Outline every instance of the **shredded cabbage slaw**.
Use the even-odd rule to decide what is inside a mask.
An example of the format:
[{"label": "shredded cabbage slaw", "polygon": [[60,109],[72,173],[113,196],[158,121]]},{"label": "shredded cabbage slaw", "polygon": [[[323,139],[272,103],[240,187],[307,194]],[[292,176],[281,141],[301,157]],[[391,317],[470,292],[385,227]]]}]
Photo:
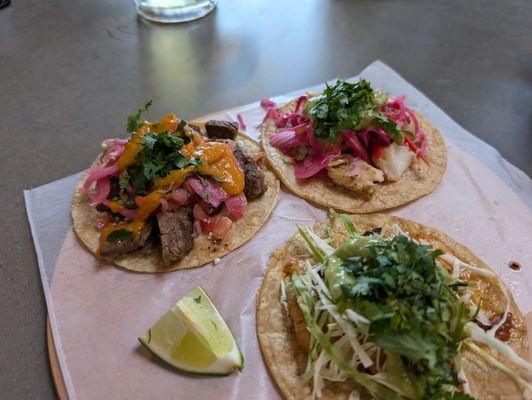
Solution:
[{"label": "shredded cabbage slaw", "polygon": [[[311,335],[311,344],[304,378],[312,382],[312,398],[320,398],[326,381],[341,382],[351,378],[375,396],[387,399],[398,399],[411,398],[389,380],[386,375],[380,372],[372,374],[363,371],[376,363],[377,370],[382,370],[380,348],[372,343],[368,342],[367,330],[369,321],[363,316],[348,308],[341,313],[337,307],[326,283],[322,278],[328,257],[336,250],[326,240],[319,237],[311,228],[297,228],[300,235],[306,243],[309,251],[318,260],[314,264],[306,259],[304,273],[300,275],[293,273],[287,284],[282,280],[281,289],[281,300],[286,308],[286,291],[293,289]],[[462,342],[462,347],[466,347],[477,353],[491,365],[507,374],[524,389],[532,390],[531,385],[516,372],[502,363],[485,349],[474,343],[481,343],[527,371],[532,373],[532,365],[518,356],[508,344],[498,340],[493,333],[506,319],[510,302],[506,288],[500,282],[500,287],[507,300],[506,310],[501,322],[487,332],[471,322],[465,324],[470,336]],[[452,278],[458,282],[459,269],[463,268],[485,276],[495,276],[491,271],[472,266],[449,254],[442,254],[441,258],[453,267]],[[342,219],[347,230],[352,237],[358,235],[355,225],[347,216],[331,211],[332,216]],[[465,374],[461,366],[461,355],[455,361],[457,372],[462,379],[462,391],[469,394],[469,385]],[[361,395],[354,390],[349,397],[356,400]],[[457,388],[450,388],[451,392]]]}]

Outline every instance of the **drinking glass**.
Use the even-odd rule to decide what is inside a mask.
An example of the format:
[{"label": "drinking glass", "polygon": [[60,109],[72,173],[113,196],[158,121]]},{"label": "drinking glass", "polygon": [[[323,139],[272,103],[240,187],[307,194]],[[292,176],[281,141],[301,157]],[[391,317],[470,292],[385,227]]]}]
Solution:
[{"label": "drinking glass", "polygon": [[217,4],[217,0],[135,0],[138,14],[149,20],[164,23],[176,23],[190,21],[203,17],[212,11]]}]

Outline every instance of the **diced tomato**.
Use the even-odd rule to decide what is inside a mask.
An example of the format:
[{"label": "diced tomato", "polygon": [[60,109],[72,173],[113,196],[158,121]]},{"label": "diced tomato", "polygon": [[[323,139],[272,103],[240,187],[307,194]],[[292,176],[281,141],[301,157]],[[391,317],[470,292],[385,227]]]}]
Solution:
[{"label": "diced tomato", "polygon": [[380,160],[381,156],[382,157],[384,149],[384,147],[380,146],[375,146],[373,150],[373,159],[376,161]]},{"label": "diced tomato", "polygon": [[[197,203],[193,209],[193,215],[197,223],[198,220],[201,224],[201,231],[206,234],[211,233],[213,238],[217,240],[223,239],[232,226],[233,222],[230,218],[223,216],[216,216],[212,217],[206,214],[204,210]],[[197,227],[195,222],[195,231]]]},{"label": "diced tomato", "polygon": [[232,226],[233,222],[230,218],[223,216],[217,216],[211,218],[207,221],[202,223],[202,228],[203,232],[212,233],[212,237],[217,240],[223,239]]}]

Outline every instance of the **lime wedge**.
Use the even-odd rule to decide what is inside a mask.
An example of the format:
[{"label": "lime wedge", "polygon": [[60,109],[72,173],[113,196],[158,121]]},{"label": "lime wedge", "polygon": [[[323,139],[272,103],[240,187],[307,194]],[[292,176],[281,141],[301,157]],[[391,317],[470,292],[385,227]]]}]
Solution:
[{"label": "lime wedge", "polygon": [[137,339],[151,352],[167,363],[181,370],[193,373],[209,375],[228,375],[237,370],[241,370],[243,366],[243,357],[227,325],[205,291],[201,288],[196,288],[181,299],[165,314],[142,336]]}]

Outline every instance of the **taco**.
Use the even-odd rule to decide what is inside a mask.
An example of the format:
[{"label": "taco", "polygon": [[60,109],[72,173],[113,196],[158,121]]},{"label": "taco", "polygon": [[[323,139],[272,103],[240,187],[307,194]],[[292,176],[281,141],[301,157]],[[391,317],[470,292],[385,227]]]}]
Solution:
[{"label": "taco", "polygon": [[261,104],[267,111],[261,130],[261,144],[275,172],[286,186],[297,195],[320,205],[353,213],[370,213],[398,206],[430,193],[437,187],[445,171],[447,159],[446,148],[442,135],[428,120],[406,106],[404,96],[391,99],[383,92],[374,90],[368,81],[362,80],[355,83],[338,81],[318,96],[305,95],[279,108],[272,100],[265,99]]},{"label": "taco", "polygon": [[261,350],[271,375],[287,399],[417,399],[424,400],[455,399],[522,399],[524,390],[532,387],[521,376],[532,369],[532,365],[523,359],[528,353],[527,330],[524,319],[509,291],[494,273],[468,249],[441,232],[405,219],[386,215],[350,216],[334,214],[331,218],[304,229],[272,254],[257,300],[257,332]]},{"label": "taco", "polygon": [[260,147],[254,140],[238,132],[238,125],[232,122],[211,120],[204,123],[189,123],[170,113],[157,123],[143,122],[141,115],[149,104],[128,120],[129,139],[111,139],[103,141],[103,151],[80,181],[75,192],[71,211],[74,230],[87,248],[101,258],[111,261],[117,266],[140,272],[162,272],[200,266],[223,256],[249,240],[263,225],[275,206],[279,195],[279,181],[263,162]]}]

